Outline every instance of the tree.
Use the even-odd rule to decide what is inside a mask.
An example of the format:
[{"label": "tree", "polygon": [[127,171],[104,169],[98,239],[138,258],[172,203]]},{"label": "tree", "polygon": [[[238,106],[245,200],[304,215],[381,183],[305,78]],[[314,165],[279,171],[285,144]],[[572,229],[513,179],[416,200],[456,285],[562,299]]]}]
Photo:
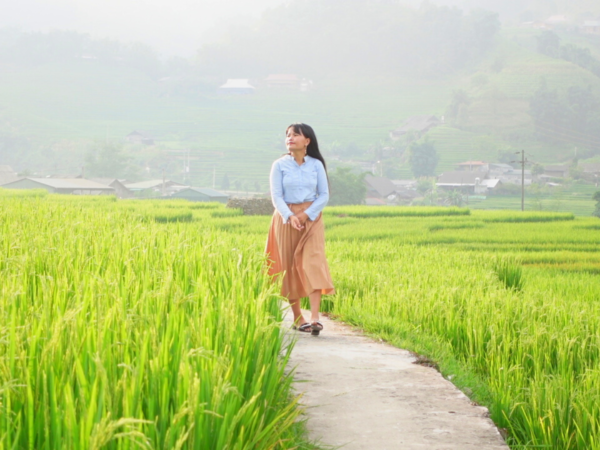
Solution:
[{"label": "tree", "polygon": [[543,31],[540,36],[537,37],[537,48],[539,52],[544,54],[548,56],[556,58],[560,55],[560,38],[552,31]]},{"label": "tree", "polygon": [[444,202],[447,206],[455,206],[459,207],[463,206],[464,202],[464,197],[462,193],[460,191],[456,190],[451,190],[446,193],[445,197]]},{"label": "tree", "polygon": [[422,141],[412,143],[409,149],[409,161],[413,175],[417,178],[425,176],[431,176],[435,175],[435,169],[439,160],[434,144],[426,139]]},{"label": "tree", "polygon": [[460,89],[455,91],[454,89],[451,102],[446,111],[446,117],[453,123],[459,125],[465,123],[468,118],[468,108],[471,103],[471,100],[468,95],[466,91]]},{"label": "tree", "polygon": [[131,171],[131,167],[129,167],[129,158],[123,152],[123,147],[115,142],[110,142],[96,143],[93,148],[88,151],[85,158],[86,162],[86,175],[99,177],[116,178],[122,178],[127,176]]},{"label": "tree", "polygon": [[333,206],[338,205],[364,204],[367,190],[364,180],[366,173],[358,174],[352,172],[350,168],[344,167],[339,167],[334,171],[329,174],[330,195],[329,204]]},{"label": "tree", "polygon": [[221,189],[224,190],[228,190],[230,186],[230,182],[227,174],[224,174],[221,183]]},{"label": "tree", "polygon": [[596,201],[596,204],[594,212],[591,214],[593,215],[600,218],[600,191],[596,191],[593,195],[592,199]]}]

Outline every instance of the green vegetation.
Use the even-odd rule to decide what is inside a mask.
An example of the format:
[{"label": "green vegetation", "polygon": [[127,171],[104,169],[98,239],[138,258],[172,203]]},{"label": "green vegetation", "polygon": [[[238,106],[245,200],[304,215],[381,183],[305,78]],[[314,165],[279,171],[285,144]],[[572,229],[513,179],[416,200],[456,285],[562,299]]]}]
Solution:
[{"label": "green vegetation", "polygon": [[409,148],[409,162],[411,166],[411,170],[415,178],[427,177],[434,176],[436,171],[435,171],[439,158],[434,144],[426,138],[425,140],[412,143]]},{"label": "green vegetation", "polygon": [[355,205],[364,204],[366,195],[366,186],[364,181],[365,174],[353,174],[350,168],[341,167],[337,167],[335,171],[330,172],[328,176],[330,185],[330,194],[329,205]]},{"label": "green vegetation", "polygon": [[294,423],[300,413],[290,392],[291,376],[284,370],[291,347],[284,347],[280,327],[281,311],[275,287],[262,272],[263,257],[253,235],[215,231],[210,213],[224,208],[198,208],[188,202],[140,201],[115,201],[115,197],[32,196],[25,192],[0,191],[0,270],[2,277],[0,292],[0,449],[56,449],[201,448],[205,449],[308,448]]},{"label": "green vegetation", "polygon": [[[180,448],[257,448],[309,448],[293,423],[298,414],[284,369],[289,349],[284,348],[279,327],[281,313],[276,288],[261,274],[263,244],[270,217],[246,216],[217,204],[196,204],[183,201],[115,201],[114,197],[73,197],[0,191],[2,274],[0,317],[0,443],[7,448],[62,448],[65,441],[75,448],[124,448],[133,445],[148,448]],[[508,432],[513,447],[543,445],[563,449],[599,449],[598,357],[600,322],[600,258],[597,253],[600,228],[595,217],[581,218],[563,213],[505,211],[486,212],[457,208],[378,208],[338,206],[326,209],[328,255],[338,295],[323,302],[328,312],[398,345],[435,359],[443,373],[477,401],[489,407],[494,421]]]},{"label": "green vegetation", "polygon": [[597,281],[600,270],[600,258],[597,251],[600,240],[600,229],[595,218],[575,218],[569,214],[525,213],[526,222],[521,212],[488,212],[472,211],[470,215],[418,217],[377,217],[366,220],[343,216],[345,208],[330,208],[326,216],[329,256],[338,295],[324,304],[332,314],[394,344],[422,354],[437,362],[444,374],[473,398],[489,407],[493,420],[508,431],[508,443],[516,449],[540,446],[558,449],[597,449],[600,411],[597,396],[600,380],[597,369],[600,328],[600,286]]}]

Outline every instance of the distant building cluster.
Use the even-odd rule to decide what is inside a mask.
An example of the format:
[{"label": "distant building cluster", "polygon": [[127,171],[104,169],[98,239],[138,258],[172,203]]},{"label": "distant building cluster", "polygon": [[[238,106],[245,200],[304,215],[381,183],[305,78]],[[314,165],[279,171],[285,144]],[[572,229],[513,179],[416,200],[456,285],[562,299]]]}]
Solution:
[{"label": "distant building cluster", "polygon": [[313,84],[312,80],[304,79],[300,79],[296,74],[270,74],[265,80],[257,80],[254,84],[258,84],[258,87],[252,84],[249,79],[229,79],[217,89],[220,94],[243,94],[241,95],[253,94],[257,89],[279,89],[298,90],[302,92],[306,92],[312,89]]},{"label": "distant building cluster", "polygon": [[84,195],[114,195],[120,198],[140,198],[185,199],[190,201],[227,203],[230,195],[213,189],[189,186],[165,179],[159,179],[132,183],[124,180],[105,178],[88,178],[76,177],[70,178],[48,177],[41,178],[35,177],[20,177],[8,166],[0,166],[0,189],[43,189],[53,194]]},{"label": "distant building cluster", "polygon": [[[455,165],[454,170],[444,172],[437,177],[435,184],[438,189],[446,191],[458,191],[465,195],[486,196],[492,194],[504,185],[531,185],[534,179],[551,187],[561,185],[563,180],[571,176],[569,165],[548,165],[543,167],[543,173],[534,176],[529,168],[523,171],[519,168],[516,169],[508,164],[479,161],[465,161]],[[418,180],[393,180],[380,176],[366,175],[365,182],[367,189],[366,204],[374,206],[381,205],[408,205],[422,195],[417,190]],[[600,181],[600,163],[580,164],[581,177],[598,185]]]},{"label": "distant building cluster", "polygon": [[582,21],[576,21],[563,14],[557,14],[549,17],[542,21],[535,21],[523,22],[521,26],[532,28],[546,30],[552,30],[559,29],[563,27],[578,27],[582,33],[592,35],[600,35],[600,17],[594,19],[590,19]]}]

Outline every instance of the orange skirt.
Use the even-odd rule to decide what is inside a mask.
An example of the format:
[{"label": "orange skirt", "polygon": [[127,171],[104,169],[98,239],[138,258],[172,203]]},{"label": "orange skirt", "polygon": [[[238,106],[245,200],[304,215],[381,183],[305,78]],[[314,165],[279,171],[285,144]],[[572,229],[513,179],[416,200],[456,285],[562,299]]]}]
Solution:
[{"label": "orange skirt", "polygon": [[[315,221],[307,220],[302,230],[295,230],[289,222],[285,225],[279,213],[275,211],[271,222],[265,250],[269,260],[269,275],[277,276],[283,273],[281,295],[289,299],[295,299],[306,297],[317,289],[323,294],[333,295],[335,292],[325,254],[324,224],[320,213]],[[297,214],[306,210],[313,202],[304,202],[306,203],[289,205],[293,213]]]}]

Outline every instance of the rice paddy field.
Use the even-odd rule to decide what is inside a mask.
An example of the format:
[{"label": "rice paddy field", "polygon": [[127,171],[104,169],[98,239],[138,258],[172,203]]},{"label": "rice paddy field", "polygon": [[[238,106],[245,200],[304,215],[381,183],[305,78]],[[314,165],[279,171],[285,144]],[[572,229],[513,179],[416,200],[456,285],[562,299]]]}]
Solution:
[{"label": "rice paddy field", "polygon": [[[291,347],[284,345],[280,328],[282,314],[277,290],[263,274],[263,250],[270,217],[246,215],[218,204],[60,196],[0,190],[0,449],[131,449],[135,448],[264,449],[311,448],[297,419],[301,411],[290,389],[292,374],[285,369]],[[338,294],[323,301],[324,311],[387,341],[420,354],[474,400],[488,407],[493,420],[505,433],[511,448],[600,449],[600,219],[553,212],[478,211],[461,208],[399,208],[331,207],[325,210],[328,258]]]}]

